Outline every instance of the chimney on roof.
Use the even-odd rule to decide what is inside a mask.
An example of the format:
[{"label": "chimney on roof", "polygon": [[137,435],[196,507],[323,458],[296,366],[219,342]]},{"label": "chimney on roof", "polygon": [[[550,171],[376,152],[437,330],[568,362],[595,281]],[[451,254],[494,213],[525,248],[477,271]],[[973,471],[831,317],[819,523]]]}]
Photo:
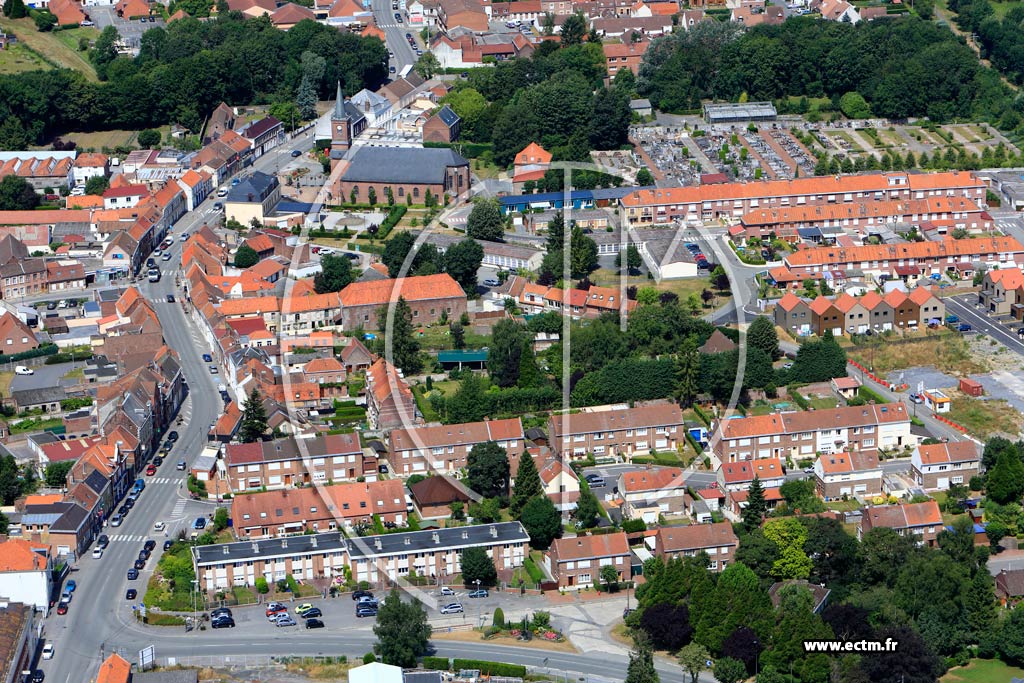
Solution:
[{"label": "chimney on roof", "polygon": [[254,553],[258,553],[259,551],[259,547],[258,542],[254,541],[252,544],[252,549]]},{"label": "chimney on roof", "polygon": [[380,538],[376,538],[374,543],[377,550],[381,550],[382,548],[382,542]]},{"label": "chimney on roof", "polygon": [[315,535],[311,537],[311,545],[314,549],[318,547],[318,541],[316,536]]},{"label": "chimney on roof", "polygon": [[490,528],[490,534],[493,538],[497,538],[498,536],[498,531],[496,525],[492,525]]}]

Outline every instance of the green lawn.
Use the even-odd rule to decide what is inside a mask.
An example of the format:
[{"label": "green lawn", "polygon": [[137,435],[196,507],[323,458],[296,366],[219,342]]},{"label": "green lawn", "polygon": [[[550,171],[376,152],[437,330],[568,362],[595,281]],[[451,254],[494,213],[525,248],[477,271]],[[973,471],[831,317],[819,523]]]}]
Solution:
[{"label": "green lawn", "polygon": [[32,52],[21,45],[16,45],[5,50],[0,50],[0,73],[7,74],[14,74],[36,70],[47,70],[53,68]]},{"label": "green lawn", "polygon": [[85,53],[79,50],[80,39],[84,38],[91,42],[96,40],[100,36],[100,31],[94,27],[77,27],[77,28],[58,31],[53,32],[53,36],[71,50],[84,55]]},{"label": "green lawn", "polygon": [[1002,683],[1010,681],[1014,677],[1024,677],[1024,669],[1009,666],[998,660],[973,659],[967,667],[953,669],[940,679],[941,683]]},{"label": "green lawn", "polygon": [[809,397],[808,402],[811,407],[817,410],[836,408],[838,402],[836,398],[829,396],[830,397],[810,398]]},{"label": "green lawn", "polygon": [[[21,19],[4,19],[4,28],[14,32],[22,44],[26,45],[54,64],[79,71],[84,74],[87,79],[94,82],[98,80],[95,70],[85,54],[78,51],[77,47],[78,38],[74,37],[74,47],[69,46],[63,39],[58,37],[61,31],[53,32],[39,32],[31,18],[26,17]],[[67,32],[74,36],[74,31],[93,31],[94,36],[99,34],[93,29],[75,29]]]}]

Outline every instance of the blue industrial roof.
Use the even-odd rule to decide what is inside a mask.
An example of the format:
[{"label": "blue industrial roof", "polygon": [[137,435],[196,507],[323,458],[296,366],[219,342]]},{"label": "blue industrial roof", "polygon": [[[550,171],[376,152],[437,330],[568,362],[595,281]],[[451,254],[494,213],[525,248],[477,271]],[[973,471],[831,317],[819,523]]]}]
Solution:
[{"label": "blue industrial roof", "polygon": [[443,351],[438,352],[438,361],[442,363],[473,362],[483,362],[487,360],[489,353],[488,349],[482,349],[480,350],[465,350]]},{"label": "blue industrial roof", "polygon": [[284,201],[280,201],[275,208],[275,211],[279,213],[308,213],[314,204],[304,202]]}]

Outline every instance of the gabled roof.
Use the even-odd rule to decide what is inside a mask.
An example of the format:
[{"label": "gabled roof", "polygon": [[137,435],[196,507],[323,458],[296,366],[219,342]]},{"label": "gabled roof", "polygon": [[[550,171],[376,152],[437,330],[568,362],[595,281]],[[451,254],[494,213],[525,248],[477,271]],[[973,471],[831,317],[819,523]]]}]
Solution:
[{"label": "gabled roof", "polygon": [[911,529],[924,526],[942,526],[942,518],[936,501],[929,500],[921,503],[910,503],[898,505],[874,506],[869,507],[864,510],[864,520],[870,528],[886,527],[896,529]]},{"label": "gabled roof", "polygon": [[537,165],[550,164],[552,160],[552,154],[535,142],[531,142],[528,146],[518,153],[515,158],[515,165]]},{"label": "gabled roof", "polygon": [[778,458],[763,458],[754,460],[724,463],[721,468],[724,480],[728,484],[751,482],[757,476],[761,481],[783,477],[784,473],[781,462]]},{"label": "gabled roof", "polygon": [[445,505],[457,501],[467,503],[474,499],[473,493],[467,489],[458,481],[443,475],[434,475],[417,482],[409,487],[412,498],[420,507],[427,506]]},{"label": "gabled roof", "polygon": [[675,468],[657,468],[623,472],[621,476],[623,481],[623,493],[631,493],[672,489],[685,489],[685,483],[682,477],[682,470]]},{"label": "gabled roof", "polygon": [[6,538],[0,542],[0,572],[15,572],[46,571],[48,566],[49,549],[47,545],[32,543],[24,539]]},{"label": "gabled roof", "polygon": [[834,454],[824,454],[819,457],[823,473],[830,475],[837,474],[847,474],[879,469],[879,463],[877,455],[869,455],[858,453],[844,453]]},{"label": "gabled roof", "polygon": [[796,307],[801,304],[807,305],[805,301],[791,292],[788,292],[775,304],[779,307],[788,312],[792,311]]},{"label": "gabled roof", "polygon": [[341,306],[379,306],[401,297],[408,301],[418,301],[451,298],[465,298],[465,292],[449,274],[441,274],[359,282],[353,282],[340,291]]},{"label": "gabled roof", "polygon": [[96,683],[128,683],[131,679],[131,664],[116,653],[110,655],[100,666],[96,679]]},{"label": "gabled roof", "polygon": [[683,526],[662,527],[658,529],[655,538],[656,548],[659,552],[668,553],[695,551],[708,548],[738,545],[738,540],[729,521],[710,524],[694,524]]},{"label": "gabled roof", "polygon": [[556,539],[552,544],[550,554],[561,562],[584,560],[598,560],[606,558],[623,556],[631,554],[626,534],[620,531],[616,533],[573,537]]},{"label": "gabled roof", "polygon": [[966,440],[927,445],[918,445],[918,452],[923,465],[946,464],[972,462],[978,462],[980,458],[977,445],[973,441]]}]

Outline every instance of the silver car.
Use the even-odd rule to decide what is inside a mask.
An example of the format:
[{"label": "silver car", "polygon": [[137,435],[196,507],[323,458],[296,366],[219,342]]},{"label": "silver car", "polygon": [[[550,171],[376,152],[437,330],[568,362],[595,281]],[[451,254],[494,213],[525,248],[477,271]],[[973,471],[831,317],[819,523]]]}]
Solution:
[{"label": "silver car", "polygon": [[289,615],[285,613],[282,613],[282,616],[275,620],[274,624],[278,627],[296,626],[297,622]]},{"label": "silver car", "polygon": [[440,607],[440,614],[448,614],[463,613],[464,611],[463,606],[459,603],[451,603]]}]

